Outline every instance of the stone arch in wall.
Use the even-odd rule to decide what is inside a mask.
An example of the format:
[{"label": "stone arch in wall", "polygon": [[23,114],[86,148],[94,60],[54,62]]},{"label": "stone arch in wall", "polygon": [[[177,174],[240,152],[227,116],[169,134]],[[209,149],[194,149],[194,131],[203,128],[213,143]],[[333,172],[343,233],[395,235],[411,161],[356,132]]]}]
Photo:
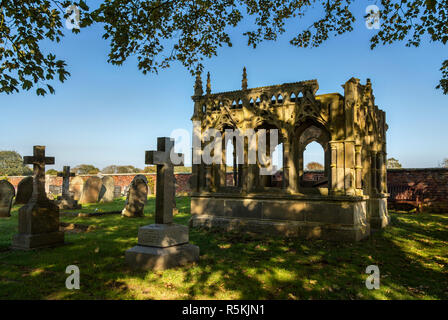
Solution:
[{"label": "stone arch in wall", "polygon": [[302,189],[305,187],[310,187],[308,183],[307,185],[303,179],[304,175],[304,152],[306,148],[310,143],[315,142],[319,143],[322,147],[324,151],[324,175],[325,179],[321,180],[321,185],[317,184],[316,187],[328,185],[330,178],[331,150],[330,145],[331,135],[328,129],[322,124],[314,119],[308,118],[299,125],[295,130],[292,143],[295,147],[294,158],[295,166],[297,170],[298,184],[298,190]]}]

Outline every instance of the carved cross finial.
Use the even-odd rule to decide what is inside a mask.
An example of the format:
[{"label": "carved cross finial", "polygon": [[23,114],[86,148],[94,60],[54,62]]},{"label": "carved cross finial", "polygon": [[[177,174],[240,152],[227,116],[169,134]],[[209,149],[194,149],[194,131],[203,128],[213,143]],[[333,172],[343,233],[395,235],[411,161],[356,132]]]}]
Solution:
[{"label": "carved cross finial", "polygon": [[33,164],[33,191],[31,200],[48,201],[45,190],[45,164],[55,164],[55,157],[45,157],[45,146],[33,146],[33,156],[27,156],[23,157],[23,164]]},{"label": "carved cross finial", "polygon": [[208,72],[207,75],[206,93],[207,94],[211,94],[211,85],[210,76],[210,72]]},{"label": "carved cross finial", "polygon": [[145,164],[157,164],[156,195],[156,201],[155,224],[170,224],[173,220],[173,203],[175,200],[174,196],[175,192],[174,187],[174,166],[184,165],[184,155],[179,153],[174,153],[174,139],[166,137],[159,137],[157,140],[157,151],[146,151],[146,155]]},{"label": "carved cross finial", "polygon": [[247,78],[246,67],[244,67],[243,70],[242,88],[242,90],[247,90],[248,86],[247,85]]},{"label": "carved cross finial", "polygon": [[56,175],[59,177],[64,177],[62,178],[68,177],[66,178],[74,177],[75,175],[75,173],[71,173],[70,170],[70,166],[64,166],[63,169],[64,170]]},{"label": "carved cross finial", "polygon": [[56,176],[64,178],[63,179],[62,188],[62,195],[63,197],[67,197],[69,194],[69,187],[70,177],[74,177],[75,175],[75,173],[71,173],[70,170],[70,166],[64,166],[63,168],[63,172],[57,174],[59,175]]},{"label": "carved cross finial", "polygon": [[203,89],[202,84],[201,73],[199,69],[198,68],[196,75],[196,79],[194,88],[194,92],[195,96],[202,96],[203,94]]}]

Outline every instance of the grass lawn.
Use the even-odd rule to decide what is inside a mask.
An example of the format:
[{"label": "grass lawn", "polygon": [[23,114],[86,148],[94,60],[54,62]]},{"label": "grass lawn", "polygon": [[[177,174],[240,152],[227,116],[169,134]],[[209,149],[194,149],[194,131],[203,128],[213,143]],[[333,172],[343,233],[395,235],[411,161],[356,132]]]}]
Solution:
[{"label": "grass lawn", "polygon": [[[123,218],[119,215],[106,215],[88,218],[61,216],[61,221],[93,226],[93,231],[81,233],[66,233],[66,246],[25,252],[8,250],[12,237],[17,231],[17,213],[19,206],[14,207],[11,218],[0,219],[0,299],[448,299],[448,215],[422,214],[401,214],[393,213],[391,226],[358,243],[341,243],[313,240],[269,238],[263,239],[229,233],[208,232],[196,229],[190,230],[191,243],[199,245],[201,253],[199,263],[190,266],[158,272],[131,271],[124,262],[124,251],[137,244],[137,228],[154,222],[155,198],[150,198],[145,208],[146,218],[135,219]],[[367,275],[364,271],[368,265],[378,265],[381,273],[381,286],[379,290],[369,290],[364,286]],[[65,288],[65,281],[68,275],[64,271],[68,265],[77,265],[80,269],[80,290],[69,290]],[[111,204],[92,204],[79,211],[84,212],[121,210],[124,206],[124,200],[120,199]],[[187,224],[189,219],[189,197],[178,198],[179,214],[175,216],[175,223]]]}]

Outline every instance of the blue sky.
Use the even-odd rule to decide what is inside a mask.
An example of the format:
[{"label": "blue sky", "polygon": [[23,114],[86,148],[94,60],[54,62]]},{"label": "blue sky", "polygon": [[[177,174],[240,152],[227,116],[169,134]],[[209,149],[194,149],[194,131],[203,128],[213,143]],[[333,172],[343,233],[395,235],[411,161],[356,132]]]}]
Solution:
[{"label": "blue sky", "polygon": [[[66,60],[71,76],[64,84],[54,83],[56,94],[38,98],[33,91],[10,95],[0,95],[0,104],[2,111],[2,124],[0,128],[0,150],[15,150],[23,156],[32,154],[32,145],[47,145],[47,155],[56,157],[55,169],[61,169],[63,165],[92,164],[100,168],[111,164],[144,167],[144,151],[155,149],[157,136],[169,136],[175,128],[191,131],[192,99],[194,79],[179,63],[157,74],[143,75],[137,68],[136,59],[130,59],[121,68],[107,63],[108,42],[101,39],[101,27],[94,27],[82,31],[79,35],[68,34],[58,46],[51,45],[58,57]],[[353,76],[365,83],[367,77],[371,79],[377,105],[386,111],[388,126],[388,156],[397,158],[406,167],[436,167],[443,158],[448,157],[448,97],[435,88],[441,76],[439,69],[443,60],[448,58],[447,48],[439,44],[425,42],[420,48],[406,48],[403,42],[370,50],[369,39],[377,31],[366,29],[363,18],[365,8],[360,6],[357,10],[357,21],[353,32],[331,39],[318,48],[304,49],[293,47],[287,41],[305,25],[299,21],[291,21],[287,26],[288,32],[280,37],[277,42],[266,42],[254,50],[246,45],[246,39],[240,34],[247,29],[245,25],[231,32],[233,47],[220,49],[217,57],[205,62],[205,69],[211,73],[212,92],[240,89],[243,65],[247,68],[249,87],[253,87],[313,79],[317,79],[320,86],[318,94],[336,92],[343,93],[341,85]],[[311,148],[309,158],[318,160],[323,157],[316,148]]]}]

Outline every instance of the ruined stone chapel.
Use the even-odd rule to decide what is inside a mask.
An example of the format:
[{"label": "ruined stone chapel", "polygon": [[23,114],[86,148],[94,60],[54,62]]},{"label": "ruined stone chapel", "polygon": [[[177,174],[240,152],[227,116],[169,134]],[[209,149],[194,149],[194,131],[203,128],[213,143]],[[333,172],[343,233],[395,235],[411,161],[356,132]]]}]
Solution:
[{"label": "ruined stone chapel", "polygon": [[[201,142],[201,148],[193,151],[193,157],[200,155],[209,142],[203,137],[206,131],[212,128],[222,133],[222,163],[193,163],[192,174],[191,217],[190,226],[195,227],[214,227],[227,230],[236,230],[334,240],[359,240],[368,236],[372,230],[385,227],[389,221],[387,208],[386,157],[386,133],[387,127],[385,113],[376,105],[370,80],[363,84],[357,78],[352,78],[342,85],[344,94],[335,93],[317,94],[319,86],[317,80],[312,80],[248,89],[246,70],[244,69],[241,90],[218,93],[211,93],[210,75],[208,74],[205,95],[202,86],[201,76],[197,74],[194,97],[193,132]],[[249,139],[244,139],[244,159],[236,159],[235,146],[233,154],[233,171],[226,166],[226,145],[233,142],[233,136],[226,140],[226,129],[237,129],[241,132],[278,129],[278,143],[282,145],[282,166],[276,175],[260,175],[264,162],[249,163],[247,159],[249,147]],[[308,144],[315,141],[324,149],[324,169],[322,177],[317,181],[306,181],[305,176],[303,154]],[[268,143],[267,159],[273,155]],[[234,172],[229,180],[227,171]]]}]

